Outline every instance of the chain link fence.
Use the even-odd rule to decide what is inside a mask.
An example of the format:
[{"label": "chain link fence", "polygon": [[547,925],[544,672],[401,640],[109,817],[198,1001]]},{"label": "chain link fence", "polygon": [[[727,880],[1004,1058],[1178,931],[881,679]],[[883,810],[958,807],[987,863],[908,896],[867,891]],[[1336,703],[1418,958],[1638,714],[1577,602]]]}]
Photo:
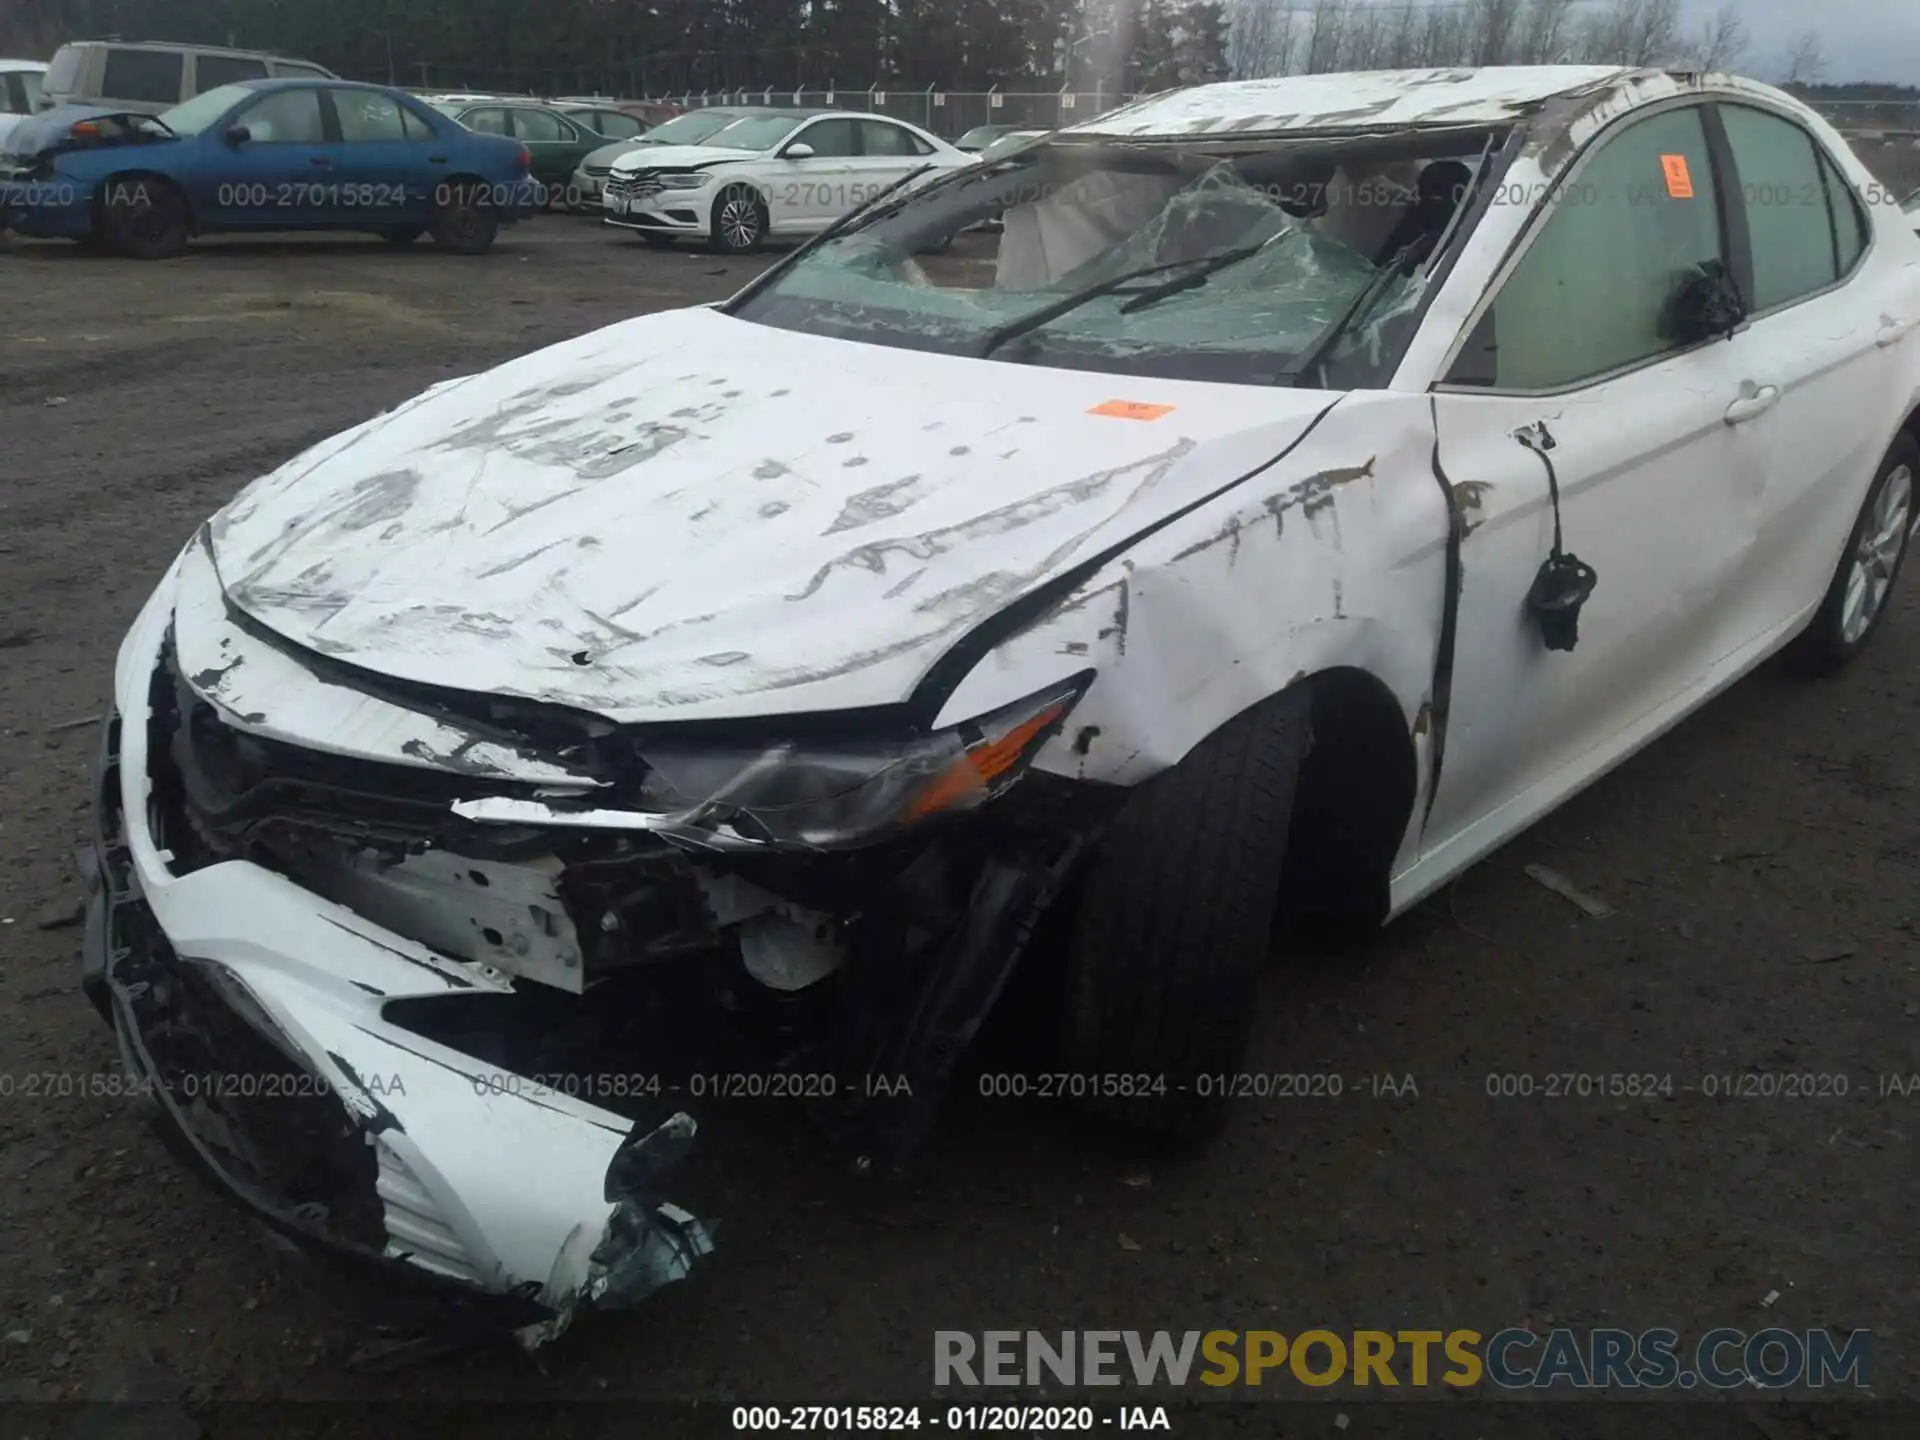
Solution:
[{"label": "chain link fence", "polygon": [[978,126],[992,125],[1023,129],[1052,130],[1103,114],[1138,97],[1103,91],[945,91],[937,89],[898,90],[877,88],[858,90],[738,90],[678,93],[653,97],[689,109],[726,105],[750,105],[780,108],[830,108],[875,113],[907,121],[951,140]]}]

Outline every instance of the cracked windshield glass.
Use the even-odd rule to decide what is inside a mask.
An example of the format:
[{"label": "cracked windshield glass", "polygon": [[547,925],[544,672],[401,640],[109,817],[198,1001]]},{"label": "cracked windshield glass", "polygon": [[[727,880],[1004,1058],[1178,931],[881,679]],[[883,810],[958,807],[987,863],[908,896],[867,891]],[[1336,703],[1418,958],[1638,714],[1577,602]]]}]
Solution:
[{"label": "cracked windshield glass", "polygon": [[1490,137],[1478,132],[1392,148],[1374,144],[1299,146],[1232,154],[1038,142],[947,180],[915,181],[846,233],[828,239],[739,305],[734,313],[752,321],[880,344],[1039,365],[1258,384],[1383,383],[1411,331],[1435,263],[1453,234]]}]

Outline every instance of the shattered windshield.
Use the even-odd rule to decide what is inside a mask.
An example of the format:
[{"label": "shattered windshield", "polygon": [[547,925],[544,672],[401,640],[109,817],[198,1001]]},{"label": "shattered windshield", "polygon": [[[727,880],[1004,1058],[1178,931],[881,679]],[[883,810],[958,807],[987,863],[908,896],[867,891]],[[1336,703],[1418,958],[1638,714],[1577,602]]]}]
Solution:
[{"label": "shattered windshield", "polygon": [[1270,148],[1237,155],[1055,141],[972,168],[889,207],[806,254],[732,308],[744,320],[872,343],[1037,365],[1266,384],[1383,383],[1408,339],[1434,265],[1485,164],[1492,136],[1451,132],[1443,136]]}]

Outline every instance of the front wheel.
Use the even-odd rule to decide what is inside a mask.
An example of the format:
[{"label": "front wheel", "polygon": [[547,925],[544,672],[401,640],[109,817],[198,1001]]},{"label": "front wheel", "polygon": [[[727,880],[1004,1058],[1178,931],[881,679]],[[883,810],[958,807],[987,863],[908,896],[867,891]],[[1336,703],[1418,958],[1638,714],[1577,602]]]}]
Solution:
[{"label": "front wheel", "polygon": [[140,260],[158,260],[176,257],[188,247],[188,225],[185,205],[178,191],[163,181],[143,176],[113,181],[108,184],[101,226],[106,245],[116,254]]},{"label": "front wheel", "polygon": [[749,253],[758,249],[765,240],[769,226],[769,218],[763,199],[750,186],[736,185],[722,192],[715,202],[711,222],[712,246],[721,253],[732,255]]},{"label": "front wheel", "polygon": [[1882,620],[1895,582],[1902,567],[1914,525],[1916,476],[1920,476],[1920,442],[1903,433],[1885,457],[1863,504],[1822,605],[1788,653],[1792,664],[1806,674],[1834,673],[1857,658]]},{"label": "front wheel", "polygon": [[[1310,740],[1308,697],[1295,691],[1255,705],[1214,733],[1174,767],[1144,783],[1124,802],[1083,876],[1069,947],[1063,1047],[1068,1070],[1101,1079],[1083,1102],[1094,1114],[1145,1134],[1177,1139],[1201,1136],[1217,1126],[1249,1039],[1257,978],[1268,954],[1299,770]],[[1107,1086],[1105,1077],[1128,1077],[1128,1084]]]},{"label": "front wheel", "polygon": [[478,185],[457,186],[436,203],[428,228],[436,245],[441,249],[464,255],[479,255],[489,250],[498,233],[499,221],[497,212],[488,201],[483,187]]}]

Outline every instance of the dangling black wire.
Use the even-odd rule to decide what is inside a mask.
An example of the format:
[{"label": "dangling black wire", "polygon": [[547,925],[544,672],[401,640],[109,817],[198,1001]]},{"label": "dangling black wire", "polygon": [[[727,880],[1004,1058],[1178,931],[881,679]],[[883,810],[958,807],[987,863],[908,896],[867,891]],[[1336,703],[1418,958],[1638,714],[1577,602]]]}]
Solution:
[{"label": "dangling black wire", "polygon": [[1577,645],[1579,612],[1597,586],[1597,572],[1564,550],[1561,506],[1557,474],[1549,453],[1558,444],[1543,421],[1515,431],[1516,440],[1537,455],[1546,468],[1554,527],[1552,550],[1537,574],[1527,596],[1527,605],[1538,621],[1546,649],[1572,651]]}]

